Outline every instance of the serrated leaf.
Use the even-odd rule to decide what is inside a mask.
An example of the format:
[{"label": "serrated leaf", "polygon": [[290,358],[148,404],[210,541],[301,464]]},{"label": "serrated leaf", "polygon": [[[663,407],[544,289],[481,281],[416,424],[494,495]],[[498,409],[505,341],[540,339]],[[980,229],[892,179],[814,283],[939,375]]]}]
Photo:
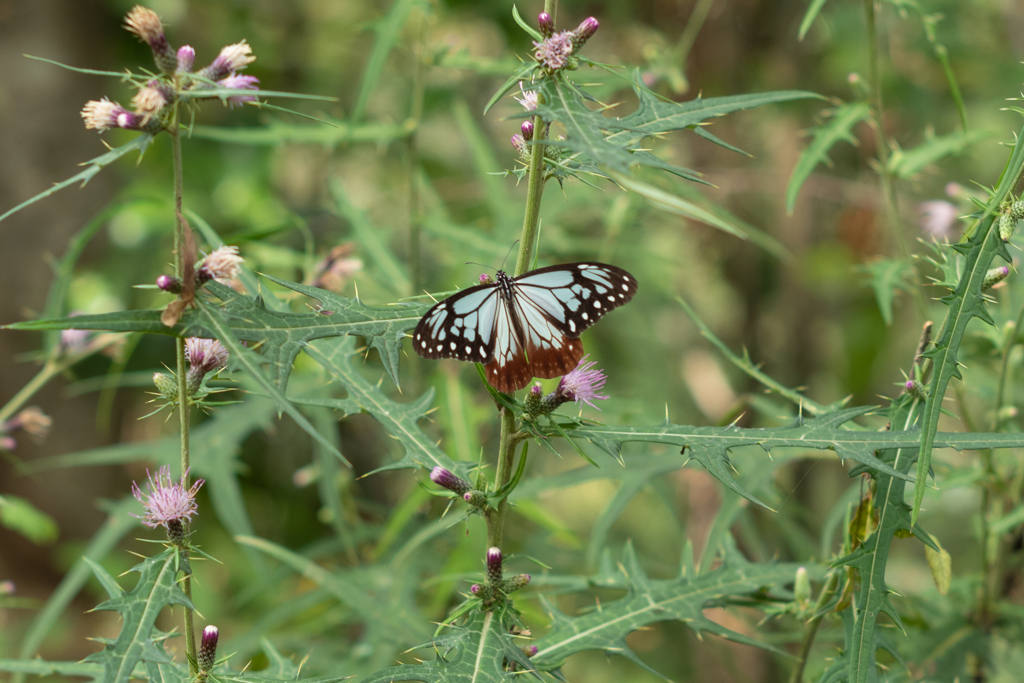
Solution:
[{"label": "serrated leaf", "polygon": [[[918,443],[921,435],[916,431],[876,432],[844,429],[843,425],[857,417],[875,411],[874,407],[857,407],[837,411],[802,420],[791,426],[757,429],[733,427],[703,427],[683,426],[666,423],[648,427],[574,425],[564,425],[563,429],[571,437],[588,439],[597,445],[611,443],[618,447],[627,442],[653,442],[693,449],[692,453],[725,485],[751,502],[762,505],[760,501],[738,484],[732,475],[728,457],[729,450],[744,446],[758,446],[766,451],[781,447],[834,450],[841,460],[851,459],[871,470],[907,481],[912,478],[875,456],[875,451],[912,447]],[[940,433],[933,439],[936,446],[965,450],[1024,446],[1024,434],[976,433]],[[544,428],[546,436],[560,435],[559,429]]]},{"label": "serrated leaf", "polygon": [[631,546],[627,544],[619,570],[621,574],[620,584],[628,590],[624,598],[608,603],[601,603],[600,608],[582,616],[568,617],[549,604],[552,623],[550,631],[535,643],[539,650],[530,660],[540,671],[556,670],[570,655],[587,650],[602,650],[622,655],[649,669],[628,647],[626,639],[629,634],[649,624],[661,621],[680,621],[698,633],[707,632],[741,643],[776,650],[771,646],[725,628],[707,618],[703,609],[714,606],[721,606],[733,599],[758,593],[764,588],[792,582],[798,564],[749,564],[734,555],[713,571],[698,575],[687,572],[674,579],[654,580],[648,578],[641,567]]},{"label": "serrated leaf", "polygon": [[128,153],[137,150],[142,154],[154,137],[149,134],[141,134],[128,143],[113,149],[105,154],[80,164],[86,167],[83,171],[62,182],[58,183],[0,215],[0,222],[24,208],[61,190],[80,181],[83,186],[105,167]]},{"label": "serrated leaf", "polygon": [[[435,639],[423,647],[432,647],[437,658],[414,665],[401,665],[385,669],[363,679],[362,683],[391,683],[395,681],[422,681],[426,683],[498,683],[523,680],[523,674],[533,669],[531,661],[525,657],[518,643],[503,627],[494,612],[477,612],[472,613],[464,625],[450,627],[447,634]],[[517,671],[506,670],[505,662],[515,662],[519,667]]]},{"label": "serrated leaf", "polygon": [[827,154],[835,144],[841,141],[847,141],[854,145],[856,141],[852,134],[852,129],[857,123],[870,117],[870,107],[867,102],[859,101],[842,105],[831,111],[829,121],[815,130],[811,144],[803,151],[791,175],[786,196],[786,206],[787,214],[792,214],[799,191],[803,184],[817,165],[821,163],[831,164]]},{"label": "serrated leaf", "polygon": [[870,282],[875,294],[877,304],[886,326],[891,326],[893,319],[893,304],[897,291],[910,292],[912,285],[910,279],[914,271],[913,264],[906,260],[893,258],[876,260],[864,266],[863,270],[870,275]]},{"label": "serrated leaf", "polygon": [[176,605],[194,609],[192,603],[178,585],[176,578],[179,567],[179,559],[176,549],[169,548],[154,557],[145,559],[131,571],[141,574],[138,583],[130,592],[102,603],[94,609],[99,610],[117,611],[123,619],[121,630],[117,638],[107,642],[103,651],[88,656],[84,661],[101,663],[104,668],[104,679],[106,683],[127,683],[138,662],[171,662],[162,645],[164,634],[154,635],[156,620],[163,608]]},{"label": "serrated leaf", "polygon": [[375,385],[364,378],[352,364],[352,358],[356,352],[354,342],[349,337],[318,341],[306,347],[306,353],[344,386],[348,394],[346,399],[305,399],[296,402],[304,405],[328,407],[340,410],[346,415],[365,411],[374,417],[404,447],[405,455],[400,461],[380,467],[373,472],[418,467],[429,469],[440,466],[467,477],[466,464],[456,464],[418,426],[418,422],[433,410],[434,392],[432,388],[417,399],[407,403],[399,403],[389,398]]},{"label": "serrated leaf", "polygon": [[910,150],[895,149],[889,157],[888,162],[889,172],[896,177],[906,179],[912,178],[926,167],[947,156],[957,154],[976,142],[992,137],[994,133],[990,131],[978,130],[967,132],[957,132],[944,136],[932,137],[920,145]]}]

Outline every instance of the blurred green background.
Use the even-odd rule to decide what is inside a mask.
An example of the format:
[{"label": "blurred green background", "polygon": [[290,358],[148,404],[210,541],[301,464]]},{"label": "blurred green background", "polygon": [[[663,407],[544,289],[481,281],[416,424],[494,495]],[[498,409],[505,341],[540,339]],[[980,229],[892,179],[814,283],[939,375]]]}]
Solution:
[{"label": "blurred green background", "polygon": [[[247,39],[258,59],[246,72],[260,77],[262,88],[334,96],[338,102],[294,104],[306,114],[353,122],[358,128],[329,128],[277,111],[204,105],[196,123],[212,126],[283,126],[270,136],[247,133],[228,141],[198,137],[185,141],[185,205],[204,219],[258,271],[305,283],[317,281],[316,265],[334,249],[347,261],[333,287],[379,305],[409,294],[406,237],[411,219],[423,222],[422,286],[433,293],[471,285],[480,271],[471,261],[498,266],[520,230],[526,185],[493,173],[515,168],[516,103],[508,97],[484,118],[482,107],[531,49],[506,0],[433,2],[413,9],[375,79],[366,80],[369,56],[390,8],[363,0],[159,0],[147,4],[163,16],[172,45],[191,44],[203,65],[224,45]],[[549,184],[542,209],[541,265],[584,259],[608,260],[635,273],[642,286],[636,299],[583,338],[610,378],[600,419],[610,424],[674,423],[772,425],[787,417],[783,403],[764,406],[759,387],[716,353],[675,300],[682,296],[729,347],[746,350],[771,376],[825,404],[850,396],[856,406],[894,395],[913,354],[923,319],[908,299],[897,301],[893,325],[886,326],[862,267],[893,253],[874,170],[875,132],[863,123],[854,130],[858,145],[839,144],[805,184],[793,215],[785,214],[786,181],[826,103],[805,101],[730,115],[709,130],[752,155],[743,157],[687,133],[656,142],[658,155],[704,173],[712,188],[656,177],[659,187],[700,193],[785,245],[788,261],[706,226],[663,212],[605,182]],[[602,23],[585,54],[596,61],[636,66],[651,89],[679,100],[793,88],[851,101],[850,74],[868,69],[862,2],[831,0],[802,42],[796,36],[807,5],[801,0],[707,0],[588,2],[561,0],[558,21],[567,28],[592,15]],[[0,0],[0,211],[77,172],[77,165],[134,134],[85,131],[78,113],[85,101],[106,96],[126,104],[133,93],[115,80],[77,74],[22,57],[28,53],[87,68],[117,71],[152,64],[148,48],[120,27],[131,1]],[[169,140],[160,138],[139,163],[124,158],[81,189],[68,189],[0,223],[0,323],[24,319],[41,311],[52,276],[51,263],[88,219],[116,203],[77,268],[67,310],[91,313],[155,306],[166,298],[134,288],[169,270],[172,219]],[[608,529],[600,521],[621,483],[614,478],[544,492],[512,513],[508,542],[565,574],[592,569],[597,551],[587,546],[597,522],[615,556],[630,538],[652,576],[671,576],[685,538],[701,543],[722,500],[717,482],[693,465],[649,481]],[[1010,0],[927,1],[925,10],[944,15],[936,30],[960,82],[972,129],[992,131],[992,136],[897,187],[905,234],[916,241],[919,201],[944,197],[947,182],[994,184],[1017,116],[1001,109],[1020,91],[1024,16]],[[350,646],[361,634],[313,597],[305,611],[274,621],[274,610],[311,587],[286,572],[272,588],[260,582],[261,565],[207,514],[198,526],[198,543],[226,564],[201,567],[196,604],[232,640],[238,666],[256,653],[261,634],[317,671],[361,661]],[[25,627],[107,516],[98,500],[122,498],[145,473],[145,464],[55,470],[24,477],[7,461],[0,463],[0,494],[23,496],[58,522],[59,537],[38,545],[0,526],[0,578],[13,580],[27,608],[0,610],[0,656],[14,656]],[[125,378],[139,380],[114,392],[96,390],[115,360],[98,354],[47,386],[32,402],[54,419],[50,435],[40,443],[21,437],[14,455],[23,461],[174,434],[174,423],[151,416],[145,379],[174,357],[169,337],[129,341]],[[242,492],[257,535],[292,548],[309,548],[334,536],[315,486],[310,442],[286,419],[246,435],[240,446]],[[904,18],[887,3],[881,15],[886,134],[907,149],[960,126],[948,86],[914,14]],[[780,467],[774,482],[778,515],[751,510],[735,530],[742,549],[756,559],[812,560],[823,517],[851,482],[834,456]],[[339,424],[341,448],[356,468],[340,475],[346,506],[361,532],[376,538],[403,500],[410,516],[395,532],[406,539],[444,510],[417,491],[425,473],[408,471],[356,478],[395,457],[395,445],[368,416],[355,416]],[[493,452],[498,421],[471,367],[403,358],[404,401],[435,385],[440,409],[428,429],[454,459],[471,460]],[[677,681],[775,681],[785,671],[770,654],[710,638],[700,642],[677,623],[634,634],[629,642],[648,663]],[[481,570],[483,530],[476,522],[441,535],[413,562],[420,605],[436,620],[459,583],[429,577]],[[79,659],[98,647],[84,638],[117,633],[114,613],[85,613],[102,598],[98,585],[90,585],[71,605],[39,651],[47,659]],[[964,488],[929,497],[922,519],[954,557],[954,574],[975,568],[975,540],[964,513],[977,508],[975,491]],[[0,333],[0,402],[12,397],[34,374],[35,334]],[[569,681],[659,680],[626,660],[596,653],[575,658],[565,667]],[[903,540],[890,558],[890,584],[904,594],[932,587],[920,544]],[[544,477],[585,464],[568,449],[561,459],[537,449],[528,477]],[[579,82],[602,82],[601,97],[629,113],[636,97],[600,72],[579,72]],[[116,574],[128,568],[140,543],[126,540],[104,563]],[[413,113],[417,58],[424,97],[414,146],[404,127]],[[987,340],[978,338],[976,381],[983,412]],[[753,634],[754,618],[741,612],[718,615],[732,628]],[[996,306],[1004,319],[1021,293],[1012,278]],[[308,387],[318,382],[314,366],[300,362],[294,381]],[[536,602],[527,601],[527,617],[544,624]],[[420,202],[417,217],[410,213],[410,186]],[[519,11],[532,19],[541,6],[524,4]],[[383,374],[371,359],[367,377]]]}]

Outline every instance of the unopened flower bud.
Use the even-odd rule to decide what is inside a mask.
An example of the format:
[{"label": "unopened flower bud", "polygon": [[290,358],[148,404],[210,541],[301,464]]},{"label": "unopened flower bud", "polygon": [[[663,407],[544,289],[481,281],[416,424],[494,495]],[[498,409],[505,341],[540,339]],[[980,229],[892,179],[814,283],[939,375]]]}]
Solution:
[{"label": "unopened flower bud", "polygon": [[484,508],[487,503],[487,497],[482,491],[474,489],[463,494],[463,499],[472,506],[479,508]]},{"label": "unopened flower bud", "polygon": [[158,15],[150,9],[137,4],[129,12],[125,20],[125,28],[136,35],[151,47],[155,63],[160,70],[169,74],[174,72],[178,64],[177,55],[167,40],[162,23]]},{"label": "unopened flower bud", "polygon": [[492,547],[487,551],[486,562],[486,566],[488,582],[492,586],[497,586],[501,584],[502,578],[502,563],[503,559],[501,550],[497,547]]},{"label": "unopened flower bud", "polygon": [[579,50],[580,47],[595,34],[599,27],[599,23],[597,19],[593,17],[589,17],[580,24],[573,35],[573,42],[575,50]]},{"label": "unopened flower bud", "polygon": [[516,134],[511,137],[511,143],[521,158],[529,158],[529,150],[525,141],[521,134]]},{"label": "unopened flower bud", "polygon": [[905,392],[915,398],[921,400],[926,400],[927,396],[927,390],[919,381],[912,379],[905,381]]},{"label": "unopened flower bud", "polygon": [[1015,419],[1019,412],[1015,406],[1009,405],[1000,408],[997,412],[997,420],[1001,423],[1005,421]]},{"label": "unopened flower bud", "polygon": [[1021,220],[1024,219],[1024,201],[1017,201],[1012,203],[1009,209],[1009,212],[1012,217],[1017,220]]},{"label": "unopened flower bud", "polygon": [[217,627],[212,625],[207,625],[203,631],[201,644],[198,656],[198,665],[201,672],[209,672],[214,666],[216,659],[216,653],[219,636],[219,631]]},{"label": "unopened flower bud", "polygon": [[488,273],[484,273],[479,276],[478,280],[480,285],[491,285],[495,283],[493,279]]},{"label": "unopened flower bud", "polygon": [[541,12],[538,17],[538,23],[540,32],[544,38],[550,37],[554,32],[554,23],[550,14],[546,12]]},{"label": "unopened flower bud", "polygon": [[177,69],[178,73],[190,73],[194,67],[196,52],[191,46],[185,45],[178,49],[177,54]]},{"label": "unopened flower bud", "polygon": [[524,400],[524,411],[526,416],[534,417],[545,414],[543,409],[542,400],[543,391],[540,383],[536,382],[530,389]]},{"label": "unopened flower bud", "polygon": [[521,132],[522,136],[525,141],[531,141],[533,138],[534,129],[534,125],[532,121],[524,121],[521,127]]},{"label": "unopened flower bud", "polygon": [[178,380],[172,375],[161,373],[155,373],[153,377],[154,384],[162,396],[164,398],[173,404],[177,402],[179,393]]},{"label": "unopened flower bud", "polygon": [[531,580],[531,575],[527,574],[520,574],[504,580],[501,584],[502,593],[509,594],[522,588],[529,584]]},{"label": "unopened flower bud", "polygon": [[461,495],[465,494],[472,490],[472,483],[462,479],[443,467],[438,466],[433,469],[430,474],[430,478],[434,483],[455,493]]},{"label": "unopened flower bud", "polygon": [[794,593],[796,601],[802,606],[809,604],[811,597],[811,587],[808,573],[805,567],[802,566],[797,569],[794,584]]},{"label": "unopened flower bud", "polygon": [[1008,213],[1000,215],[998,223],[998,232],[1000,239],[1004,242],[1009,242],[1013,235],[1016,226],[1017,220]]},{"label": "unopened flower bud", "polygon": [[488,585],[474,584],[470,589],[471,593],[486,605],[494,601],[495,593],[493,589]]},{"label": "unopened flower bud", "polygon": [[529,658],[535,655],[539,650],[536,645],[531,645],[521,648],[521,649],[525,656]]},{"label": "unopened flower bud", "polygon": [[981,291],[986,291],[1006,278],[1009,273],[1009,267],[1004,265],[999,267],[994,268],[987,271],[981,287]]},{"label": "unopened flower bud", "polygon": [[163,291],[174,294],[180,294],[182,291],[182,281],[176,277],[168,275],[161,275],[156,280],[157,287]]}]

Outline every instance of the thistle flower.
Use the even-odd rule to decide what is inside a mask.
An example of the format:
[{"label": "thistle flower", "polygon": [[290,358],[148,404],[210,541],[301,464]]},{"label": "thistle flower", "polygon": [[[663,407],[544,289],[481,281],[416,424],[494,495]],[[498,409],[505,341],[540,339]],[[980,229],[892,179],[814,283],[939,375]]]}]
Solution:
[{"label": "thistle flower", "polygon": [[554,32],[554,23],[550,14],[546,12],[541,12],[538,16],[538,23],[540,31],[544,38],[550,37]]},{"label": "thistle flower", "polygon": [[519,84],[521,93],[521,97],[513,97],[526,111],[532,111],[537,109],[538,103],[538,93],[534,90],[525,90],[521,81]]},{"label": "thistle flower", "polygon": [[959,212],[956,206],[943,200],[921,202],[918,206],[919,224],[923,232],[936,239],[950,238],[952,234],[952,228],[958,217]]},{"label": "thistle flower", "polygon": [[486,494],[479,490],[473,489],[463,494],[463,498],[466,502],[475,507],[482,508],[486,507],[487,501]]},{"label": "thistle flower", "polygon": [[96,129],[102,132],[112,128],[121,128],[137,130],[141,128],[144,122],[140,116],[123,108],[120,104],[111,101],[107,98],[97,101],[90,101],[86,103],[80,113],[87,129]]},{"label": "thistle flower", "polygon": [[178,49],[177,54],[177,73],[189,73],[193,70],[196,55],[195,50],[191,46],[185,45]]},{"label": "thistle flower", "polygon": [[21,411],[11,419],[0,425],[0,432],[9,433],[20,429],[37,438],[41,439],[46,437],[52,424],[52,419],[39,408],[31,405]]},{"label": "thistle flower", "polygon": [[212,81],[218,81],[235,72],[242,70],[256,59],[252,54],[251,47],[243,40],[237,43],[222,48],[217,58],[200,72],[199,76]]},{"label": "thistle flower", "polygon": [[166,73],[173,73],[177,67],[178,61],[175,52],[167,40],[160,17],[153,11],[140,5],[135,5],[129,12],[125,19],[125,28],[136,35],[150,46],[153,53],[155,63],[160,70]]},{"label": "thistle flower", "polygon": [[493,279],[488,273],[484,273],[479,276],[478,280],[480,285],[491,285],[495,283]]},{"label": "thistle flower", "polygon": [[[250,76],[233,75],[218,81],[218,85],[224,88],[242,90],[257,90],[258,77]],[[246,102],[256,102],[258,97],[251,95],[228,96],[226,104],[232,108],[239,106]]]},{"label": "thistle flower", "polygon": [[190,366],[190,374],[194,372],[203,375],[216,371],[226,366],[229,358],[228,350],[217,339],[187,338],[186,343],[186,353]]},{"label": "thistle flower", "polygon": [[536,49],[534,55],[536,60],[550,72],[558,71],[566,66],[570,57],[574,54],[575,48],[573,40],[574,36],[573,32],[563,31],[552,35],[539,42],[533,42]]},{"label": "thistle flower", "polygon": [[213,625],[209,625],[204,628],[202,635],[202,639],[197,659],[197,662],[201,673],[208,673],[214,666],[216,659],[216,653],[219,636],[219,631],[217,627]]},{"label": "thistle flower", "polygon": [[179,484],[171,480],[170,467],[164,466],[159,469],[155,478],[147,471],[148,478],[145,495],[134,481],[132,488],[133,495],[143,506],[146,513],[142,516],[134,515],[151,528],[162,526],[167,530],[169,538],[175,545],[182,547],[185,541],[184,532],[185,521],[191,521],[191,516],[197,513],[195,498],[204,481],[200,479],[195,481],[189,490],[185,488],[188,470],[183,475]]},{"label": "thistle flower", "polygon": [[60,334],[60,343],[63,350],[68,351],[73,351],[82,348],[86,344],[92,333],[90,330],[69,329],[63,329]]},{"label": "thistle flower", "polygon": [[581,402],[597,409],[591,401],[598,400],[607,400],[609,396],[599,394],[607,379],[602,370],[591,369],[596,365],[596,361],[587,362],[588,354],[581,359],[579,364],[573,371],[562,377],[555,392],[555,398],[561,402],[575,401],[578,406]]},{"label": "thistle flower", "polygon": [[159,85],[157,81],[152,81],[146,86],[140,89],[133,98],[132,104],[138,114],[142,115],[141,123],[143,124],[149,121],[155,115],[161,111],[169,102],[171,98],[164,88],[158,87]]},{"label": "thistle flower", "polygon": [[465,494],[472,490],[472,485],[467,481],[460,478],[450,471],[443,467],[438,466],[431,471],[430,478],[434,483],[455,493],[461,495]]},{"label": "thistle flower", "polygon": [[211,280],[231,279],[237,275],[240,263],[244,261],[238,254],[238,246],[222,246],[210,253],[197,270],[197,279],[201,284]]},{"label": "thistle flower", "polygon": [[521,649],[526,656],[529,657],[536,655],[539,650],[538,646],[534,645],[530,645],[522,648]]}]

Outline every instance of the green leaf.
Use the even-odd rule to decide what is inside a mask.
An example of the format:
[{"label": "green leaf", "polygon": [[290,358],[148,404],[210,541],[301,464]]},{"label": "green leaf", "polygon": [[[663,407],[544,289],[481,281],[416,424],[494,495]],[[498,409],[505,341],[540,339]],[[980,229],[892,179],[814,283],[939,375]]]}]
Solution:
[{"label": "green leaf", "polygon": [[272,121],[265,126],[233,127],[222,127],[202,125],[193,126],[189,131],[190,137],[232,144],[251,145],[278,145],[286,143],[317,144],[332,147],[345,143],[374,142],[384,143],[407,136],[410,132],[404,124],[373,123],[356,124],[330,119],[331,126],[286,124],[282,122]]},{"label": "green leaf", "polygon": [[0,659],[0,671],[5,671],[17,674],[28,674],[40,676],[51,676],[58,675],[62,676],[90,678],[98,682],[104,680],[104,667],[96,663],[87,662],[47,661],[39,659]]},{"label": "green leaf", "polygon": [[466,464],[456,464],[418,426],[418,422],[433,410],[434,392],[432,388],[417,399],[407,403],[398,403],[385,396],[378,386],[366,380],[352,364],[352,357],[356,352],[353,340],[345,338],[318,341],[306,347],[306,353],[344,386],[348,395],[346,399],[307,399],[296,401],[303,405],[328,407],[343,411],[346,416],[365,411],[374,417],[404,447],[405,455],[400,461],[379,468],[374,472],[417,467],[428,469],[440,466],[467,477]]},{"label": "green leaf", "polygon": [[3,494],[0,498],[0,524],[9,529],[19,534],[38,545],[54,543],[59,535],[59,529],[53,518],[39,510],[24,498]]},{"label": "green leaf", "polygon": [[[625,442],[649,442],[666,444],[688,449],[688,453],[731,490],[754,503],[768,507],[740,485],[733,476],[728,454],[731,449],[747,446],[760,446],[766,453],[775,448],[786,447],[833,450],[844,461],[849,458],[871,470],[907,481],[912,478],[875,456],[875,451],[905,448],[916,445],[921,437],[917,431],[881,432],[845,429],[844,425],[855,418],[877,410],[872,407],[855,407],[797,421],[790,426],[761,429],[748,429],[736,427],[703,427],[681,426],[665,423],[648,427],[563,425],[565,431],[570,437],[587,439],[610,454],[617,454]],[[1024,434],[972,433],[941,433],[935,436],[934,445],[965,450],[1024,446]],[[547,436],[559,435],[559,430],[545,427],[544,432]]]},{"label": "green leaf", "polygon": [[[477,612],[472,613],[464,625],[450,627],[444,635],[423,646],[432,648],[437,658],[414,665],[401,665],[388,668],[363,679],[361,683],[391,683],[395,681],[422,681],[428,683],[497,683],[523,680],[523,673],[534,670],[530,660],[525,657],[517,642],[502,625],[494,612]],[[515,662],[520,668],[515,672],[506,670],[505,662]]]},{"label": "green leaf", "polygon": [[812,0],[804,17],[799,28],[798,39],[802,41],[818,14],[828,0]]},{"label": "green leaf", "polygon": [[911,292],[913,287],[911,278],[915,272],[912,262],[902,259],[894,258],[875,260],[862,268],[870,277],[870,283],[874,291],[879,310],[886,325],[891,327],[893,320],[893,304],[897,291]]},{"label": "green leaf", "polygon": [[[1012,260],[996,229],[997,209],[1010,195],[1024,165],[1024,145],[1014,142],[1013,151],[1004,168],[996,188],[979,220],[964,233],[970,236],[951,248],[963,255],[962,273],[955,290],[941,300],[948,308],[941,333],[933,348],[923,354],[933,361],[933,370],[921,423],[921,437],[912,519],[916,522],[924,495],[926,478],[931,462],[931,452],[936,443],[936,434],[946,388],[953,377],[960,377],[957,355],[968,323],[975,317],[992,324],[992,318],[985,308],[985,300],[981,290],[987,272],[997,255],[1010,264]],[[1017,138],[1024,134],[1023,129]]]},{"label": "green leaf", "polygon": [[956,132],[945,136],[931,137],[919,146],[907,151],[897,148],[893,151],[888,160],[888,168],[890,173],[896,177],[906,179],[912,178],[928,166],[947,156],[958,154],[974,143],[995,136],[993,131],[976,130],[969,132]]},{"label": "green leaf", "polygon": [[176,605],[194,609],[192,603],[177,584],[176,577],[179,567],[179,559],[176,548],[169,548],[158,555],[145,559],[131,570],[141,575],[136,587],[129,592],[100,604],[94,609],[120,612],[123,622],[117,639],[105,641],[104,650],[89,656],[83,661],[101,663],[104,668],[104,679],[106,683],[127,683],[138,662],[173,663],[162,646],[166,635],[155,632],[156,619],[165,607]]},{"label": "green leaf", "polygon": [[764,588],[792,582],[797,568],[797,564],[748,564],[735,552],[714,570],[698,575],[684,562],[680,575],[673,579],[655,580],[649,579],[641,566],[631,545],[627,544],[620,566],[621,577],[620,582],[627,590],[626,596],[611,603],[602,602],[600,608],[578,617],[569,617],[547,603],[552,624],[548,633],[535,643],[539,650],[530,660],[539,670],[551,671],[559,668],[570,655],[587,650],[600,650],[621,655],[650,670],[648,666],[628,647],[626,639],[629,634],[650,624],[662,621],[680,621],[699,634],[707,632],[738,642],[775,651],[771,646],[725,628],[707,618],[703,610],[713,606],[721,606],[741,597],[756,595]]},{"label": "green leaf", "polygon": [[859,101],[842,105],[829,113],[830,121],[814,130],[812,143],[802,152],[792,173],[787,190],[786,201],[787,214],[792,214],[799,191],[803,184],[817,165],[821,163],[831,164],[827,154],[837,142],[846,141],[856,145],[856,141],[851,131],[856,124],[869,118],[871,114],[870,107],[867,102]]},{"label": "green leaf", "polygon": [[535,40],[539,42],[543,40],[543,35],[536,29],[525,21],[521,16],[515,4],[513,4],[512,13],[513,13],[513,17],[517,24]]},{"label": "green leaf", "polygon": [[538,66],[534,61],[520,68],[520,69],[505,81],[505,82],[494,94],[485,106],[483,113],[484,115],[506,94],[518,83],[524,81],[529,82],[534,72],[538,70]]},{"label": "green leaf", "polygon": [[400,31],[411,9],[420,0],[395,0],[385,18],[376,25],[376,38],[361,79],[359,91],[350,116],[352,122],[358,122],[361,118],[368,103],[369,97],[376,85],[383,70],[386,59],[397,40]]},{"label": "green leaf", "polygon": [[1,221],[30,205],[78,182],[83,186],[106,166],[132,151],[138,150],[141,156],[154,138],[149,134],[140,134],[130,142],[120,147],[112,149],[107,153],[82,164],[86,169],[62,182],[58,183],[0,215]]}]

